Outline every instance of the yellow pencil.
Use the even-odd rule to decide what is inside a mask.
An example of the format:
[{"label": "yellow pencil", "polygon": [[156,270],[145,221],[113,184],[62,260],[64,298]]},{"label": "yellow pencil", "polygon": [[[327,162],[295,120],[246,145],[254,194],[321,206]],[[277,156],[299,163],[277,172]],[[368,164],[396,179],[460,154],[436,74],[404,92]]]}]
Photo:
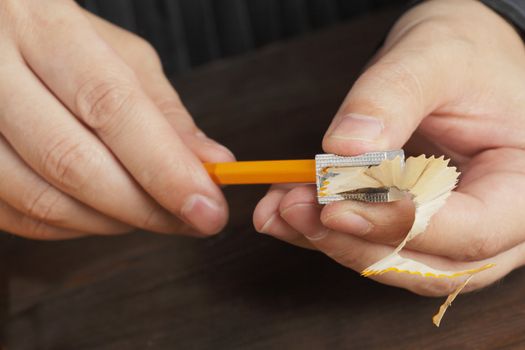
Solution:
[{"label": "yellow pencil", "polygon": [[285,160],[263,161],[248,161],[221,163],[205,163],[204,166],[215,183],[224,185],[231,184],[264,184],[287,183],[316,183],[316,164],[314,159],[309,160]]}]

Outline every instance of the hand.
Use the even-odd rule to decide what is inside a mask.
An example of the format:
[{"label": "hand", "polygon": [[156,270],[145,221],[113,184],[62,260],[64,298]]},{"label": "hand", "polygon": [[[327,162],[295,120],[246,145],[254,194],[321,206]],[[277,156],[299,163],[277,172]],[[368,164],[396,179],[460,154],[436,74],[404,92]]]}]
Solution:
[{"label": "hand", "polygon": [[71,0],[40,1],[36,0],[5,0],[0,2],[0,148],[0,229],[31,238],[58,239],[94,234],[111,234],[129,231],[133,227],[166,233],[190,233],[211,234],[219,231],[227,219],[227,206],[220,190],[211,182],[200,161],[230,161],[234,158],[227,149],[206,137],[196,126],[163,73],[159,59],[152,47],[143,40],[84,11]]},{"label": "hand", "polygon": [[[324,137],[323,148],[328,153],[351,155],[374,151],[404,148],[416,154],[446,154],[462,173],[460,184],[444,206],[432,219],[427,231],[409,243],[403,254],[437,268],[449,270],[462,270],[493,262],[496,266],[475,277],[466,289],[471,290],[490,284],[525,263],[525,92],[525,52],[523,42],[517,33],[505,20],[476,0],[435,0],[424,2],[404,15],[396,24],[369,67],[353,86]],[[315,189],[311,186],[286,187],[274,186],[259,204],[254,214],[254,224],[258,230],[294,244],[319,250],[349,268],[360,271],[390,253],[406,234],[412,223],[414,208],[409,199],[387,204],[371,204],[347,201],[331,204],[322,208],[316,204]],[[380,282],[405,288],[420,294],[437,296],[450,293],[457,284],[456,280],[423,278],[404,274],[388,273],[374,278]]]}]

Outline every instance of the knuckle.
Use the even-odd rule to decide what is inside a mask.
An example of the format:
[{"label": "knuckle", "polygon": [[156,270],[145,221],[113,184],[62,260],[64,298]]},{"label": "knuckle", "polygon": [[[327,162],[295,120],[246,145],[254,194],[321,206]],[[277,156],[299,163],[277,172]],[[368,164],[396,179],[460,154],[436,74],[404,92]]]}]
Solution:
[{"label": "knuckle", "polygon": [[182,105],[180,100],[175,97],[170,96],[168,97],[160,97],[155,99],[154,102],[159,109],[162,113],[164,115],[175,118],[182,116],[187,117],[188,113]]},{"label": "knuckle", "polygon": [[156,208],[152,207],[149,211],[146,212],[146,214],[141,221],[141,225],[140,227],[144,228],[148,228],[155,227],[157,222],[159,221],[157,219],[158,215],[158,211]]},{"label": "knuckle", "polygon": [[493,235],[484,234],[474,235],[474,238],[469,241],[462,253],[461,258],[465,261],[477,261],[492,257],[497,253],[498,249],[498,244]]},{"label": "knuckle", "polygon": [[422,36],[422,41],[429,42],[447,43],[447,45],[452,45],[457,46],[458,49],[465,49],[472,53],[475,46],[471,38],[472,34],[471,29],[468,24],[460,25],[458,27],[458,21],[447,19],[449,18],[434,18],[427,21],[423,21],[418,25],[419,29],[425,29],[419,31]]},{"label": "knuckle", "polygon": [[[0,1],[0,23],[7,23],[15,21],[20,18],[25,11],[22,10],[23,3],[22,1],[10,0]],[[9,30],[10,26],[9,25],[5,26],[2,26],[2,30],[7,29]]]},{"label": "knuckle", "polygon": [[152,68],[161,68],[162,66],[160,57],[157,51],[152,44],[148,41],[139,36],[135,36],[135,41],[134,39],[135,46],[141,57],[145,58],[145,62]]},{"label": "knuckle", "polygon": [[450,39],[455,37],[458,35],[457,31],[457,27],[448,19],[444,17],[432,17],[419,21],[412,26],[410,31],[407,31],[407,36],[412,36],[416,39],[426,43],[436,42],[440,42],[445,39]]},{"label": "knuckle", "polygon": [[22,232],[24,236],[30,237],[34,239],[43,239],[48,232],[48,226],[44,222],[32,219],[28,217],[23,217],[20,223]]},{"label": "knuckle", "polygon": [[59,186],[67,190],[78,191],[85,187],[88,182],[96,173],[101,166],[103,161],[101,153],[79,142],[72,141],[68,139],[62,139],[49,148],[43,159],[43,165],[44,173],[57,182]]},{"label": "knuckle", "polygon": [[188,234],[192,233],[195,234],[195,230],[189,225],[185,223],[175,216],[171,215],[164,209],[156,205],[152,205],[148,210],[144,210],[142,215],[137,219],[137,227],[155,232],[168,233]]},{"label": "knuckle", "polygon": [[414,68],[410,65],[394,57],[393,58],[380,61],[370,68],[365,77],[377,81],[379,85],[387,87],[393,92],[403,96],[407,94],[416,98],[422,103],[423,97],[423,92],[422,83],[418,75],[414,72]]},{"label": "knuckle", "polygon": [[[458,65],[458,57],[475,57],[477,53],[477,46],[472,39],[472,32],[467,25],[458,25],[457,20],[452,23],[450,19],[440,17],[438,18],[433,18],[421,21],[410,32],[414,37],[419,47],[429,53],[429,58],[437,59],[437,62],[443,64],[446,69],[450,65]],[[456,52],[457,54],[451,56],[449,52]]]},{"label": "knuckle", "polygon": [[188,177],[187,174],[195,174],[195,171],[187,164],[177,159],[169,161],[157,162],[154,164],[144,164],[139,176],[141,185],[147,192],[156,194],[155,197],[158,202],[166,205],[166,209],[173,213],[179,213],[180,209],[173,202],[173,198],[181,196],[183,192],[192,192],[191,190],[197,191],[198,181],[196,177],[192,178]]},{"label": "knuckle", "polygon": [[347,247],[332,247],[332,249],[324,251],[327,256],[332,259],[344,266],[354,269],[358,266],[362,264],[362,260],[355,250]]},{"label": "knuckle", "polygon": [[0,19],[4,16],[16,17],[20,16],[24,13],[30,12],[29,11],[29,6],[25,3],[27,2],[16,0],[2,0],[4,1],[0,1]]},{"label": "knuckle", "polygon": [[301,186],[301,185],[290,190],[282,199],[280,203],[279,210],[282,216],[291,209],[297,206],[310,204],[315,206],[316,202],[312,200],[315,194],[314,189],[309,186]]},{"label": "knuckle", "polygon": [[177,131],[183,134],[196,135],[200,131],[176,94],[175,96],[165,96],[159,97],[153,100],[153,101],[159,110],[167,119]]},{"label": "knuckle", "polygon": [[129,109],[135,98],[133,84],[124,80],[118,79],[93,78],[88,80],[81,86],[76,95],[75,100],[76,106],[82,120],[85,124],[96,132],[107,133],[111,132],[121,120],[119,120],[126,110]]},{"label": "knuckle", "polygon": [[[161,229],[166,229],[167,223],[163,214],[162,210],[153,206],[150,210],[146,211],[144,216],[140,219],[139,226],[144,229],[156,230]],[[175,232],[175,228],[171,228],[174,230]]]},{"label": "knuckle", "polygon": [[29,190],[25,192],[26,194],[22,201],[23,211],[30,217],[40,221],[56,224],[63,222],[66,217],[60,210],[60,202],[61,196],[59,192],[55,190],[49,185],[38,191]]}]

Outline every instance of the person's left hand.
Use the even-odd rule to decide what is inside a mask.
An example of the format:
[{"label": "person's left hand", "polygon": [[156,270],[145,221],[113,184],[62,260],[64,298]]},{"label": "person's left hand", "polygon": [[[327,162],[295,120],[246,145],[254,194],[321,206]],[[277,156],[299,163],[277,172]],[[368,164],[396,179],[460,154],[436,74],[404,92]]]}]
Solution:
[{"label": "person's left hand", "polygon": [[202,162],[227,162],[236,159],[231,152],[205,135],[196,124],[163,71],[160,59],[153,46],[138,36],[107,22],[83,9],[73,0],[1,0],[0,8],[0,231],[31,239],[58,240],[94,235],[122,234],[137,228],[153,232],[204,237],[218,233],[228,220],[228,206],[220,189],[207,174]]},{"label": "person's left hand", "polygon": [[[372,64],[355,83],[327,132],[322,144],[327,153],[348,155],[402,148],[416,153],[445,154],[462,172],[460,184],[444,206],[432,219],[427,231],[408,243],[403,255],[442,270],[466,270],[494,262],[496,266],[476,276],[465,290],[472,290],[488,285],[525,263],[525,146],[524,92],[525,88],[525,52],[522,40],[508,23],[477,0],[429,0],[416,7],[403,16],[394,27]],[[410,199],[381,204],[346,201],[329,204],[323,208],[317,204],[314,186],[274,186],[260,202],[254,213],[254,223],[257,230],[296,245],[319,250],[338,262],[359,272],[389,254],[408,232],[413,222],[414,207]],[[460,283],[454,279],[437,279],[397,273],[387,273],[373,278],[383,283],[405,288],[419,294],[437,296],[449,294]],[[414,148],[416,139],[424,141]]]}]

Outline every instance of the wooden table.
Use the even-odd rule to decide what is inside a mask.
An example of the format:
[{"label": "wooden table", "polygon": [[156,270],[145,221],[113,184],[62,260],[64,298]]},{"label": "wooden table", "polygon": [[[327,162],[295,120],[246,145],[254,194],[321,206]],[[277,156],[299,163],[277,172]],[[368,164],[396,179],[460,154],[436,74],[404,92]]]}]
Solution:
[{"label": "wooden table", "polygon": [[[266,188],[261,187],[230,187],[225,190],[231,206],[231,222],[221,235],[203,240],[138,232],[127,236],[107,238],[96,237],[66,242],[36,242],[0,235],[0,343],[8,349],[388,349],[525,348],[525,270],[517,271],[490,288],[458,298],[438,330],[429,320],[443,300],[420,297],[403,290],[377,284],[335,263],[319,253],[296,248],[254,232],[251,221],[252,210]],[[296,41],[271,46],[256,53],[207,66],[175,82],[189,108],[206,131],[232,148],[240,159],[276,159],[310,157],[319,152],[322,134],[345,94],[397,14],[392,12],[360,19]]]}]

